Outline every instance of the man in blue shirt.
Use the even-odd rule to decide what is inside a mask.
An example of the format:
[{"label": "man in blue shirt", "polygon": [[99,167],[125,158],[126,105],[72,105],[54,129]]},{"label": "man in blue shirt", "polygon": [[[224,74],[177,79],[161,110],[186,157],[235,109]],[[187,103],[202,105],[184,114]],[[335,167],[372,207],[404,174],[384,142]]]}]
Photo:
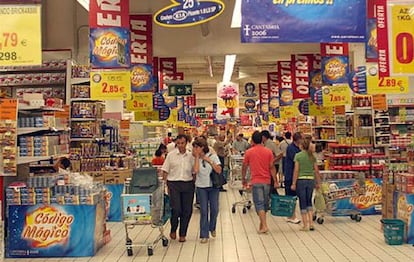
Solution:
[{"label": "man in blue shirt", "polygon": [[[283,163],[283,169],[285,184],[285,194],[289,196],[296,196],[296,191],[292,191],[291,188],[292,183],[293,179],[294,167],[295,163],[294,161],[295,155],[301,151],[300,147],[302,140],[302,135],[300,132],[296,132],[293,136],[293,142],[287,147],[286,156]],[[294,212],[293,216],[287,219],[287,222],[298,224],[300,223],[300,220],[296,218],[296,214]]]}]

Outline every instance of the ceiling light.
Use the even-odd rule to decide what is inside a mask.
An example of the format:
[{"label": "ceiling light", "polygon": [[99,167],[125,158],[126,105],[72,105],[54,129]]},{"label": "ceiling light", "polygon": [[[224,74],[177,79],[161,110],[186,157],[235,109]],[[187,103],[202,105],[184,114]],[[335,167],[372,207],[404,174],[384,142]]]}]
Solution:
[{"label": "ceiling light", "polygon": [[236,58],[236,55],[232,54],[234,55],[226,55],[225,58],[225,65],[224,69],[223,80],[221,80],[225,83],[227,83],[231,81],[231,79],[233,72],[235,62]]},{"label": "ceiling light", "polygon": [[232,19],[231,24],[231,28],[240,28],[241,26],[241,0],[236,0],[235,2]]},{"label": "ceiling light", "polygon": [[78,3],[85,9],[89,12],[89,0],[77,0]]}]

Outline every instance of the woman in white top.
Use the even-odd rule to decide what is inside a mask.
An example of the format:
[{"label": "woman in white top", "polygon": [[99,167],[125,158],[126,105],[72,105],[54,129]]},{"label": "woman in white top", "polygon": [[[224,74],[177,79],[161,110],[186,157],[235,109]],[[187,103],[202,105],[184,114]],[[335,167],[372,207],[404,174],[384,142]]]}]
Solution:
[{"label": "woman in white top", "polygon": [[196,182],[195,182],[199,203],[200,201],[200,233],[201,243],[208,243],[209,233],[210,231],[212,237],[216,237],[216,226],[219,207],[219,188],[213,188],[210,176],[210,174],[213,168],[216,173],[221,173],[221,168],[220,161],[217,155],[209,152],[209,147],[207,143],[204,139],[198,139],[193,142],[193,153],[195,160],[193,170],[196,177]]}]

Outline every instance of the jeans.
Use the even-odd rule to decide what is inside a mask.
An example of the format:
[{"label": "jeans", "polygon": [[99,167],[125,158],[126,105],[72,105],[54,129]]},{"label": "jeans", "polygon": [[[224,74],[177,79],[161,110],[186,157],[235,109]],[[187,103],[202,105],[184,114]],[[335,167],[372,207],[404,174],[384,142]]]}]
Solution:
[{"label": "jeans", "polygon": [[298,198],[299,196],[299,201],[301,213],[305,213],[309,211],[313,210],[312,199],[312,195],[315,185],[315,181],[312,179],[298,179],[297,182],[297,186],[296,191]]},{"label": "jeans", "polygon": [[269,208],[270,185],[268,184],[253,184],[252,188],[253,200],[253,201],[255,205],[256,212],[263,210],[266,212]]},{"label": "jeans", "polygon": [[216,230],[217,219],[219,210],[219,189],[210,187],[204,188],[197,187],[197,193],[200,203],[200,238],[209,238],[209,232]]}]

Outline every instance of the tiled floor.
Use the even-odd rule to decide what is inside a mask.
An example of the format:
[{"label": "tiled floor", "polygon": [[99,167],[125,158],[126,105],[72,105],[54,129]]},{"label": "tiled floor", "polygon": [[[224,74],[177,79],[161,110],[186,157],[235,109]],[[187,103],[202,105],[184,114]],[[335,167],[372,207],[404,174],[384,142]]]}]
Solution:
[{"label": "tiled floor", "polygon": [[[161,243],[155,247],[153,256],[147,256],[147,247],[134,247],[132,257],[127,256],[125,245],[125,231],[122,223],[109,223],[112,236],[111,242],[98,251],[94,257],[76,258],[4,259],[8,262],[13,261],[127,261],[161,261],[165,262],[176,261],[195,261],[200,262],[209,261],[213,262],[220,261],[241,261],[245,262],[254,261],[336,261],[414,261],[414,246],[406,244],[399,246],[389,246],[385,244],[381,229],[380,216],[364,216],[359,224],[348,217],[326,217],[323,225],[316,225],[316,232],[299,232],[300,225],[287,224],[284,218],[268,216],[270,234],[257,234],[258,220],[253,208],[244,215],[240,206],[234,215],[231,211],[232,204],[240,199],[239,193],[235,189],[220,194],[220,211],[218,225],[218,235],[207,244],[201,244],[198,239],[199,229],[199,212],[195,209],[186,243],[171,241],[168,247],[162,247]],[[155,240],[159,231],[148,226],[137,226],[129,231],[135,243]],[[167,223],[165,232],[169,233],[169,227]]]}]

